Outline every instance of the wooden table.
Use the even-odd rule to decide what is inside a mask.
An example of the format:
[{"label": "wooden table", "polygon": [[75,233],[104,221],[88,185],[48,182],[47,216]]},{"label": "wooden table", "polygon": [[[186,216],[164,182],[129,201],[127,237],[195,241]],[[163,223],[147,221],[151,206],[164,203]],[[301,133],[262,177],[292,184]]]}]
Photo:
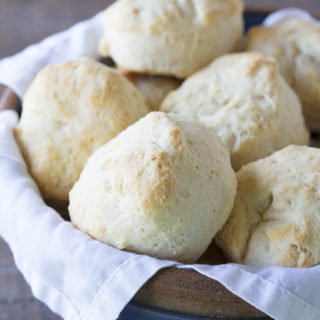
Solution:
[{"label": "wooden table", "polygon": [[[29,44],[36,42],[49,35],[55,32],[63,30],[80,20],[88,18],[97,12],[105,8],[113,0],[27,0],[1,0],[0,7],[0,58],[13,54],[22,49]],[[26,283],[14,264],[12,256],[6,244],[0,238],[0,320],[57,320],[61,318],[52,313],[46,306],[34,299],[29,287]],[[245,0],[246,4],[253,9],[261,9],[266,11],[291,6],[299,6],[308,9],[315,15],[320,17],[320,0],[314,0]]]}]

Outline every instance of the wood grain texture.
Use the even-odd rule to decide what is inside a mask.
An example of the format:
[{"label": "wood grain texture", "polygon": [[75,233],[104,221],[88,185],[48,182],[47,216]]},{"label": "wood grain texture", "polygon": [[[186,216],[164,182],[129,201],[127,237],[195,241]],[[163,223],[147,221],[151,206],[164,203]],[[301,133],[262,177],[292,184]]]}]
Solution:
[{"label": "wood grain texture", "polygon": [[139,303],[164,310],[178,312],[193,315],[207,317],[229,319],[240,319],[259,318],[268,319],[263,313],[246,303],[226,289],[223,285],[192,270],[181,270],[170,268],[161,271],[144,285],[135,296],[134,301]]},{"label": "wood grain texture", "polygon": [[260,11],[269,12],[280,9],[285,8],[292,7],[296,7],[301,8],[307,10],[312,14],[315,16],[320,18],[320,1],[318,0],[280,0],[282,1],[276,0],[244,0],[245,3],[247,8],[253,11]]},{"label": "wood grain texture", "polygon": [[52,1],[48,0],[0,0],[0,58],[10,55],[25,48],[28,45],[39,41],[49,35],[65,29],[82,20],[89,18],[98,12],[106,8],[113,0],[56,0]]},{"label": "wood grain texture", "polygon": [[[193,270],[182,270],[174,268],[167,268],[159,272],[142,287],[135,296],[133,300],[136,303],[164,310],[187,314],[204,317],[229,319],[240,318],[244,319],[255,318],[268,319],[265,314],[248,304],[238,297],[233,294],[218,282],[211,279],[198,273]],[[228,262],[220,249],[213,242],[197,263],[202,264],[216,265]]]}]

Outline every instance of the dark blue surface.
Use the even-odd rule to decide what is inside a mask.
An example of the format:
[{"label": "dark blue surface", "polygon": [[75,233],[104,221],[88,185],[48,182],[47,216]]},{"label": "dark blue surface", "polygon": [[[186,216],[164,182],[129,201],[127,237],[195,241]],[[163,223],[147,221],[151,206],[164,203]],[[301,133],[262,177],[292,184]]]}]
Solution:
[{"label": "dark blue surface", "polygon": [[[122,312],[117,320],[210,320],[222,320],[222,318],[216,318],[200,317],[180,314],[168,312],[138,305],[130,302]],[[250,27],[261,24],[264,19],[265,19],[266,15],[264,14],[247,13],[245,16],[245,27],[246,33]],[[231,320],[263,320],[268,318],[232,318]],[[228,318],[224,318],[225,320]]]},{"label": "dark blue surface", "polygon": [[261,24],[266,17],[268,15],[261,13],[263,14],[257,13],[259,14],[253,13],[246,13],[245,16],[245,31],[247,32],[250,27]]},{"label": "dark blue surface", "polygon": [[182,315],[175,313],[167,312],[160,310],[149,308],[148,308],[141,306],[132,303],[127,306],[120,315],[119,320],[131,320],[135,319],[144,320],[180,320],[184,319],[193,320],[206,319],[202,317],[196,317],[188,315]]},{"label": "dark blue surface", "polygon": [[[119,320],[223,320],[223,319],[227,320],[227,318],[218,318],[200,317],[188,315],[179,314],[170,312],[163,311],[147,307],[142,306],[132,303],[130,303],[123,311],[118,319]],[[264,320],[267,318],[232,318],[231,320]]]}]

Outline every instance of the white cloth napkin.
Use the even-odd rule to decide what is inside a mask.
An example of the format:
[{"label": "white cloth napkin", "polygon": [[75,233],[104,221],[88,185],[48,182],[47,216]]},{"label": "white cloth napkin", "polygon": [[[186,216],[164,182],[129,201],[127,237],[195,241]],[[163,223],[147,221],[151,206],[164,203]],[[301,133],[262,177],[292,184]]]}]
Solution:
[{"label": "white cloth napkin", "polygon": [[318,24],[320,23],[319,20],[315,19],[310,13],[304,10],[302,10],[298,8],[286,8],[277,11],[271,14],[263,21],[263,25],[268,26],[270,26],[278,23],[284,20],[290,19],[293,18],[298,18],[302,19]]},{"label": "white cloth napkin", "polygon": [[[215,266],[203,265],[180,265],[173,261],[165,261],[120,251],[100,243],[74,228],[70,223],[63,220],[55,211],[44,204],[35,184],[29,175],[13,136],[12,128],[17,122],[17,115],[12,111],[0,112],[0,234],[10,245],[17,265],[32,288],[34,295],[67,320],[108,320],[116,319],[122,310],[142,285],[161,268],[172,266],[183,268],[191,268],[221,283],[232,292],[277,320],[320,320],[320,266],[304,269],[275,267],[258,268],[234,264],[228,264]],[[101,13],[92,19],[79,24],[67,31],[49,38],[39,44],[28,48],[20,54],[0,61],[0,82],[12,88],[22,97],[35,74],[46,64],[85,55],[94,56],[101,29]],[[282,12],[283,19],[288,12]]]}]

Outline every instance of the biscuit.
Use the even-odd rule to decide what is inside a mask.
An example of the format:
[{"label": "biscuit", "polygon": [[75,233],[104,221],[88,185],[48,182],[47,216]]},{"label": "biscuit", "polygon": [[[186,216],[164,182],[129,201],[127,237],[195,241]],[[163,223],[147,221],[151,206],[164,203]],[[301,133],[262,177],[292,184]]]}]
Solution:
[{"label": "biscuit", "polygon": [[195,262],[210,244],[215,234],[220,230],[230,214],[234,200],[236,188],[235,174],[230,163],[230,155],[213,131],[200,123],[187,120],[178,116],[157,112],[153,112],[125,130],[114,139],[102,147],[90,157],[78,181],[70,192],[70,204],[69,209],[71,220],[76,227],[103,242],[116,248],[165,259],[172,259],[184,262]]},{"label": "biscuit", "polygon": [[38,74],[25,95],[21,119],[16,129],[16,137],[29,168],[31,174],[37,183],[44,197],[51,200],[61,202],[67,201],[69,192],[73,185],[78,179],[81,171],[91,153],[148,112],[147,108],[139,92],[130,82],[111,69],[91,59],[82,59],[78,61],[71,61],[46,67]]},{"label": "biscuit", "polygon": [[118,66],[122,69],[139,73],[172,76],[179,78],[185,78],[207,65],[214,59],[219,56],[235,49],[241,39],[243,30],[243,5],[242,0],[163,0],[159,1],[141,0],[119,0],[105,10],[104,31],[99,47],[99,53],[103,56],[111,56]]},{"label": "biscuit", "polygon": [[246,50],[260,52],[276,59],[279,63],[281,71],[286,80],[295,91],[301,100],[303,110],[307,125],[311,131],[320,132],[320,25],[300,19],[289,19],[272,26],[266,27],[254,27],[249,33],[246,46]]},{"label": "biscuit", "polygon": [[292,267],[306,267],[319,264],[320,260],[320,215],[319,189],[320,181],[320,150],[315,148],[298,146],[289,146],[264,159],[252,163],[244,167],[237,173],[238,187],[235,203],[231,215],[223,229],[216,237],[216,242],[233,261],[251,265],[263,267],[273,265],[278,265]]},{"label": "biscuit", "polygon": [[233,167],[237,170],[246,164],[269,155],[276,151],[290,144],[307,145],[309,141],[309,134],[305,126],[300,103],[295,93],[285,82],[279,72],[276,61],[256,53],[241,53],[226,55],[215,60],[211,65],[187,79],[179,89],[168,94],[159,110],[181,114],[191,119],[198,120],[212,128],[225,144],[230,152]]},{"label": "biscuit", "polygon": [[150,111],[158,111],[162,102],[169,92],[177,89],[181,85],[182,81],[172,77],[152,76],[143,75],[128,73],[130,74],[124,74],[126,78],[130,80],[137,88],[143,97],[147,106],[148,106]]}]

